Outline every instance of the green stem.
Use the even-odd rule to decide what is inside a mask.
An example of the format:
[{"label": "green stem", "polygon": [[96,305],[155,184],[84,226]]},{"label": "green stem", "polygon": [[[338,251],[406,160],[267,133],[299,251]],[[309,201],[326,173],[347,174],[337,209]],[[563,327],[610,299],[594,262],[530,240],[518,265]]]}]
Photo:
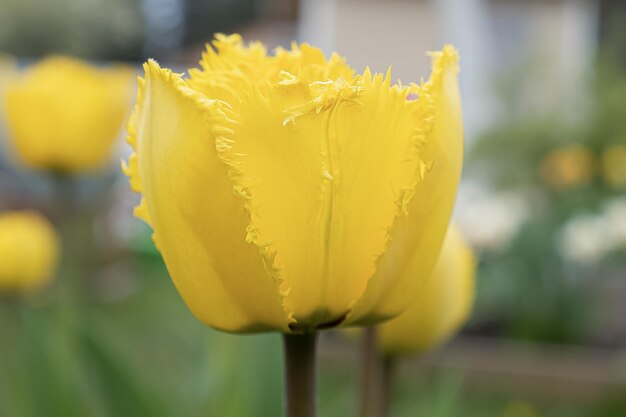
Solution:
[{"label": "green stem", "polygon": [[285,365],[285,391],[286,417],[316,417],[316,351],[317,333],[310,333],[299,335],[283,334]]},{"label": "green stem", "polygon": [[363,338],[362,351],[360,406],[360,417],[387,417],[391,406],[393,382],[394,360],[392,357],[383,357],[377,350],[377,344],[376,340],[377,334],[375,326],[372,326],[365,329]]},{"label": "green stem", "polygon": [[80,314],[81,293],[84,288],[83,266],[85,250],[85,245],[89,245],[84,234],[83,215],[79,209],[78,198],[78,181],[68,174],[57,173],[51,177],[53,189],[53,205],[55,218],[59,229],[61,240],[61,260],[56,285],[56,293],[57,297],[56,310],[58,317],[58,323],[60,327],[70,331],[78,325]]},{"label": "green stem", "polygon": [[381,378],[382,389],[381,393],[382,397],[381,405],[382,409],[381,417],[387,417],[391,414],[390,412],[393,399],[394,380],[396,364],[395,358],[391,356],[385,356],[382,360],[382,380]]},{"label": "green stem", "polygon": [[58,223],[63,223],[69,220],[75,220],[74,217],[78,212],[78,185],[76,179],[69,175],[60,173],[51,174],[52,188],[52,194],[54,215]]}]

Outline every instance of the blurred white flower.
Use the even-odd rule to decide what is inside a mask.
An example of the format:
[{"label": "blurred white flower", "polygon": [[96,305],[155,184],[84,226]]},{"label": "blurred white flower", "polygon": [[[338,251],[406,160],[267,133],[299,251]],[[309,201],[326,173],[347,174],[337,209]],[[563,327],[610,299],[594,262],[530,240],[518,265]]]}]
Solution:
[{"label": "blurred white flower", "polygon": [[488,189],[483,185],[474,181],[468,181],[461,184],[459,190],[457,208],[455,215],[456,220],[471,246],[481,250],[501,251],[505,249],[529,215],[530,209],[528,202],[528,196],[521,192],[500,192],[496,193]]},{"label": "blurred white flower", "polygon": [[575,217],[570,220],[564,225],[559,237],[560,242],[560,252],[564,258],[575,263],[590,264],[596,263],[609,253],[615,247],[613,239],[611,237],[611,226],[605,215],[593,215],[587,214]]},{"label": "blurred white flower", "polygon": [[575,262],[589,264],[598,262],[610,252],[626,247],[626,198],[620,197],[608,201],[603,207],[602,211],[596,214],[586,214],[574,217],[565,224],[560,235],[560,252],[565,259]]}]

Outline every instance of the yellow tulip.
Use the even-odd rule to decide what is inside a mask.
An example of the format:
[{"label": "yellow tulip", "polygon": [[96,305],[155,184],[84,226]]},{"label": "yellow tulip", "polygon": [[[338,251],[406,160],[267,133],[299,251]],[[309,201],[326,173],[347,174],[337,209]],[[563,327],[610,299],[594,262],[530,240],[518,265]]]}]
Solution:
[{"label": "yellow tulip", "polygon": [[0,213],[0,292],[27,292],[38,289],[47,284],[54,275],[58,261],[60,245],[56,230],[47,220],[37,213],[29,211]]},{"label": "yellow tulip", "polygon": [[137,106],[128,126],[128,141],[136,151],[123,166],[133,189],[143,195],[135,214],[153,227],[155,243],[179,292],[196,317],[210,326],[230,332],[277,331],[299,333],[340,325],[373,323],[398,314],[409,305],[420,287],[415,276],[428,276],[435,263],[451,212],[462,165],[462,121],[457,81],[458,55],[451,45],[434,54],[431,80],[421,85],[391,85],[391,74],[355,73],[336,53],[327,60],[319,49],[304,44],[276,50],[271,56],[259,42],[245,46],[238,35],[219,35],[203,56],[200,69],[190,69],[188,78],[161,67],[153,59],[144,64],[145,78],[141,80]]},{"label": "yellow tulip", "polygon": [[56,56],[43,60],[13,79],[5,88],[4,97],[6,122],[12,147],[23,163],[35,169],[71,173],[94,170],[102,167],[110,159],[112,146],[120,132],[130,104],[130,95],[132,91],[132,73],[127,67],[97,68],[73,58]]},{"label": "yellow tulip", "polygon": [[471,250],[455,226],[450,226],[439,258],[433,273],[422,288],[419,296],[410,308],[399,316],[379,326],[377,332],[377,343],[379,351],[386,355],[414,354],[436,347],[452,336],[463,324],[470,313],[474,298],[475,261]]},{"label": "yellow tulip", "polygon": [[612,145],[605,149],[602,154],[602,169],[604,180],[609,184],[615,187],[622,187],[626,186],[626,145]]}]

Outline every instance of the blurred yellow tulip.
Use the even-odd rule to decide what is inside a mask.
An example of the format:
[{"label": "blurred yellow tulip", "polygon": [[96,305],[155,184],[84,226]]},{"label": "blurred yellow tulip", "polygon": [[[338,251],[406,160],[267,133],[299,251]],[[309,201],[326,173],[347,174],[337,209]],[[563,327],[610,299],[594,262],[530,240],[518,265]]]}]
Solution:
[{"label": "blurred yellow tulip", "polygon": [[136,151],[122,167],[130,177],[131,188],[143,195],[135,214],[152,226],[156,244],[183,299],[196,316],[211,327],[233,332],[277,331],[299,333],[340,325],[373,323],[398,314],[406,308],[418,292],[419,283],[415,276],[430,276],[449,221],[462,165],[462,118],[457,81],[458,55],[451,45],[434,54],[431,80],[421,85],[391,85],[391,74],[356,73],[335,53],[327,60],[320,50],[304,43],[268,56],[262,43],[244,45],[239,35],[219,35],[203,56],[200,69],[189,70],[190,78],[171,72],[151,60],[144,65],[145,79],[141,80],[136,109],[129,123],[129,142]]},{"label": "blurred yellow tulip", "polygon": [[581,185],[589,182],[593,176],[594,164],[594,155],[585,147],[581,145],[570,145],[555,150],[548,154],[541,163],[540,172],[545,182],[552,187],[558,189],[563,189]]},{"label": "blurred yellow tulip", "polygon": [[439,258],[432,276],[421,289],[419,297],[405,313],[377,327],[377,343],[379,351],[385,355],[407,355],[419,353],[435,347],[449,339],[464,323],[470,314],[474,298],[475,260],[471,250],[456,227],[452,225],[449,229]]},{"label": "blurred yellow tulip", "polygon": [[119,134],[130,105],[130,97],[132,93],[132,71],[126,67],[97,68],[74,58],[55,56],[41,61],[12,79],[6,87],[3,95],[7,128],[12,147],[23,163],[35,169],[67,173],[76,173],[101,168],[111,156],[112,146]]},{"label": "blurred yellow tulip", "polygon": [[612,145],[605,149],[602,154],[602,169],[604,180],[609,184],[615,187],[622,187],[626,186],[626,145]]},{"label": "blurred yellow tulip", "polygon": [[58,263],[60,242],[56,230],[45,218],[35,212],[30,211],[0,212],[0,292],[20,293],[36,290],[47,284],[54,275]]}]

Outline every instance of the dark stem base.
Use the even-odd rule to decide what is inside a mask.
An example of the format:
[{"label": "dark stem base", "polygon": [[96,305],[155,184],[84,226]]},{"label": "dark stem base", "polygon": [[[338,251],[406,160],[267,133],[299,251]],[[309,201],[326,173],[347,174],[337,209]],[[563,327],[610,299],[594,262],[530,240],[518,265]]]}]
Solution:
[{"label": "dark stem base", "polygon": [[286,417],[316,417],[316,351],[317,333],[311,333],[309,334],[297,335],[283,334],[285,365],[285,399]]},{"label": "dark stem base", "polygon": [[376,328],[372,326],[365,329],[363,338],[361,364],[361,368],[362,372],[361,377],[360,408],[360,417],[388,417],[392,400],[394,364],[394,359],[391,357],[384,357],[377,351]]}]

